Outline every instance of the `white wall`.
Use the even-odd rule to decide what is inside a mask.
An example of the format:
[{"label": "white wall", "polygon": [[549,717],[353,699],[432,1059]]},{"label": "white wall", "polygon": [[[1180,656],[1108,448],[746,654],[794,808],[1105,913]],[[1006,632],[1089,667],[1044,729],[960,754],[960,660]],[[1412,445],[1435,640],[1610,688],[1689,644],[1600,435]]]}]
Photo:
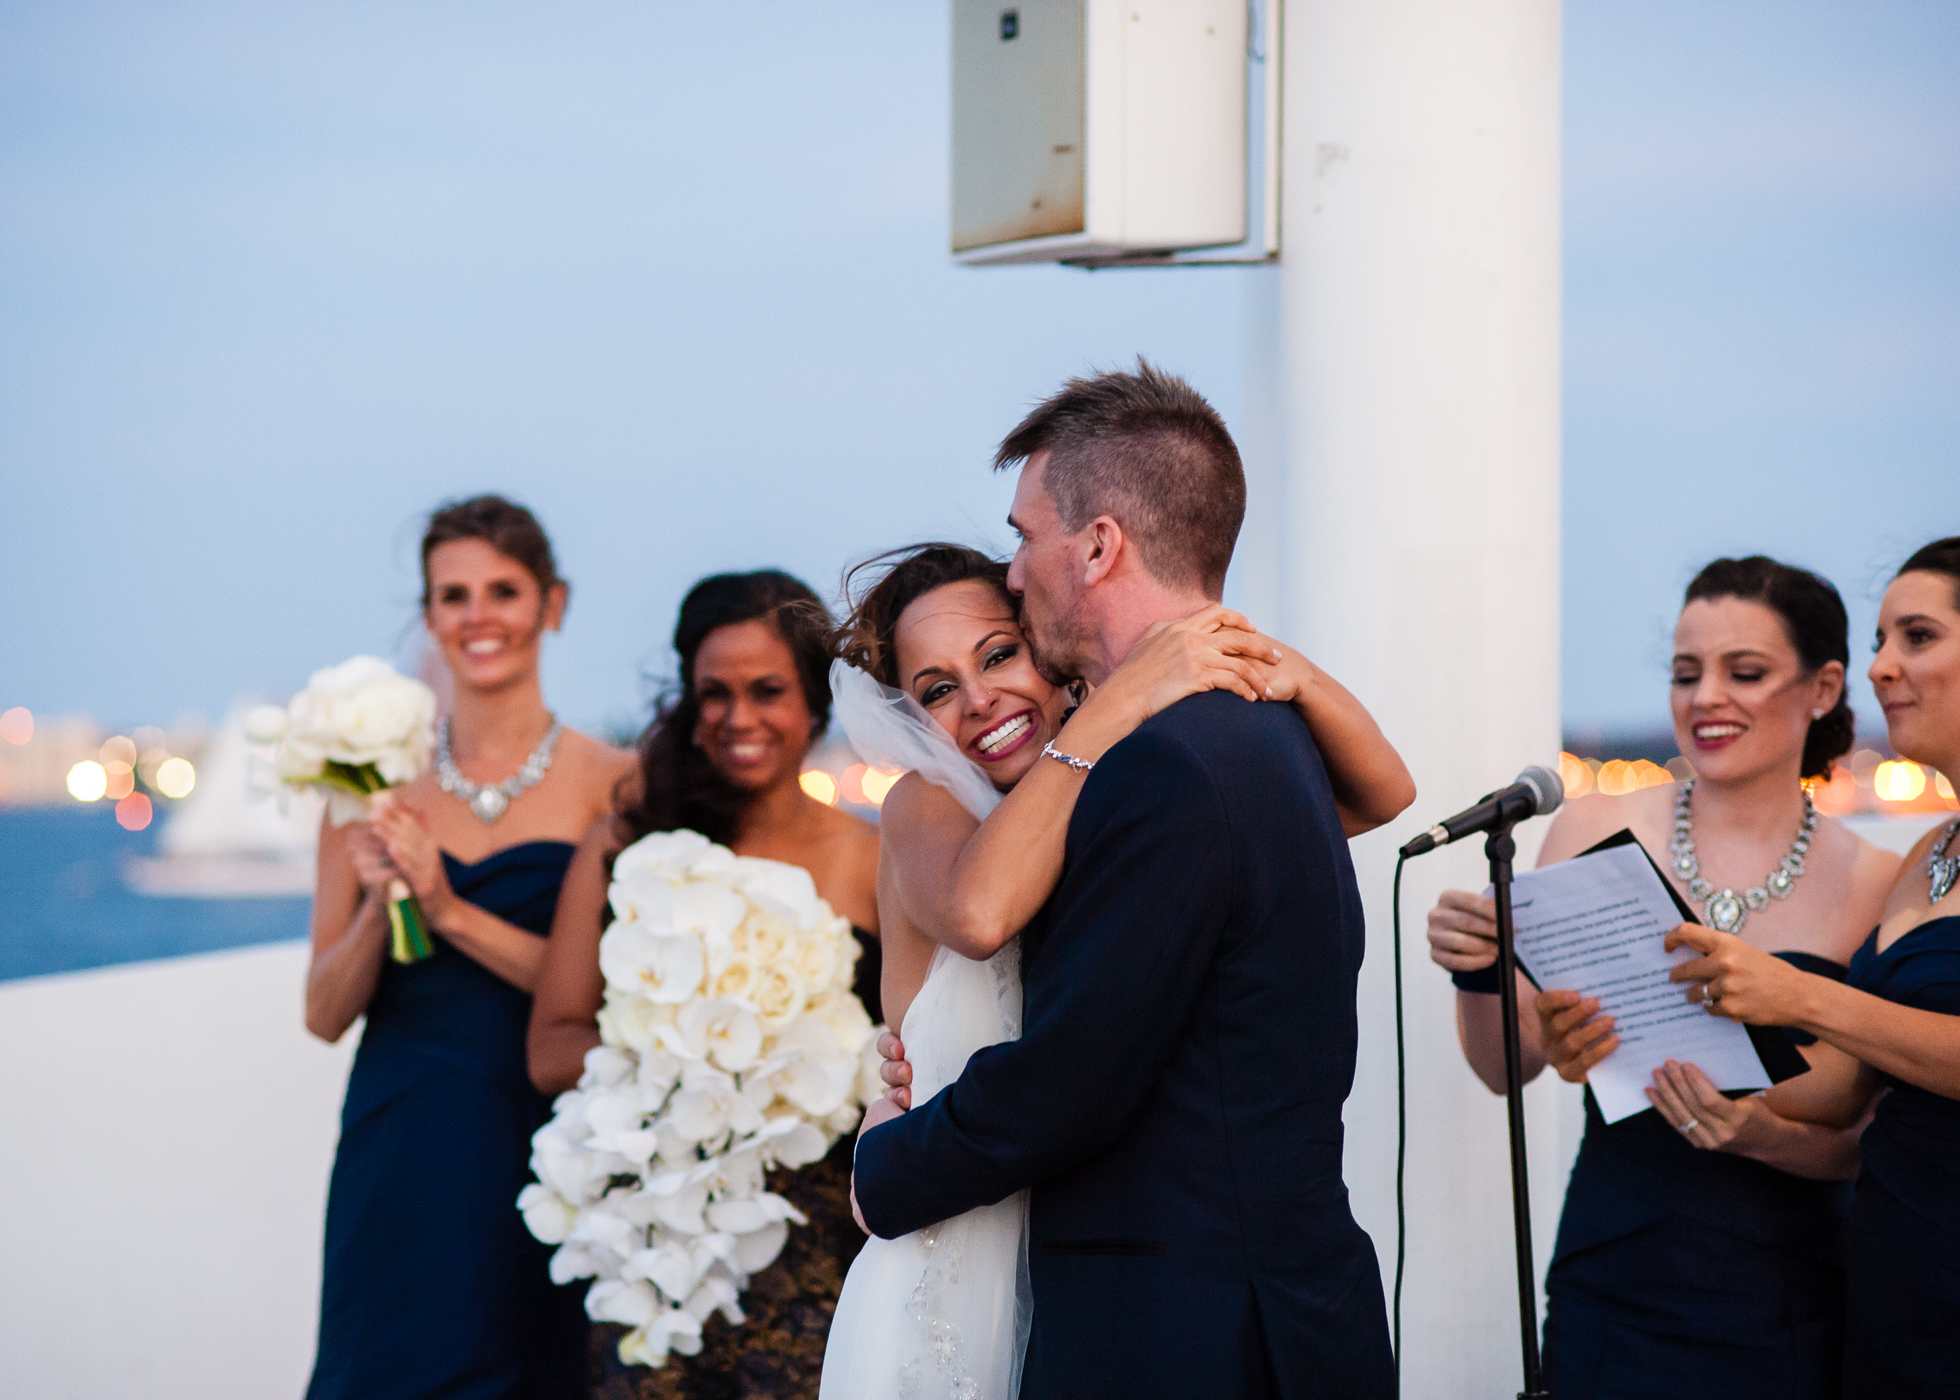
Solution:
[{"label": "white wall", "polygon": [[[1556,0],[1290,0],[1286,7],[1282,264],[1249,287],[1246,395],[1250,496],[1241,586],[1252,619],[1301,646],[1362,697],[1407,758],[1421,792],[1414,811],[1353,847],[1370,929],[1360,992],[1361,1055],[1347,1116],[1346,1173],[1359,1219],[1375,1240],[1388,1284],[1394,1261],[1395,1074],[1389,894],[1395,847],[1416,831],[1508,781],[1527,763],[1551,763],[1559,748],[1560,348],[1560,7]],[[1473,1080],[1457,1049],[1450,984],[1427,960],[1422,921],[1440,888],[1484,883],[1480,841],[1411,864],[1404,893],[1409,1029],[1409,1270],[1404,1309],[1405,1396],[1503,1395],[1520,1389],[1504,1105]],[[1527,1093],[1540,1276],[1580,1120],[1575,1090],[1548,1076]],[[1520,828],[1519,868],[1530,868],[1545,822]]]},{"label": "white wall", "polygon": [[311,1366],[325,1195],[354,1035],[330,1048],[307,1036],[300,1021],[306,946],[293,943],[0,984],[0,1395],[30,1400],[281,1400],[302,1395]]}]

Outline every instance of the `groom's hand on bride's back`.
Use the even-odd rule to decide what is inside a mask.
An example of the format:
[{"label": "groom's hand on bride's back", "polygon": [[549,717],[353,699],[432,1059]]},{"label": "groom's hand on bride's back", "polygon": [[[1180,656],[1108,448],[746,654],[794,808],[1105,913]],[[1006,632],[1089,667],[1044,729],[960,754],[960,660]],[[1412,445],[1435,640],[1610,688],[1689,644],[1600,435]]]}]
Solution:
[{"label": "groom's hand on bride's back", "polygon": [[[883,1060],[880,1069],[880,1078],[889,1087],[885,1097],[898,1111],[908,1110],[911,1102],[909,1087],[912,1081],[912,1069],[905,1057],[903,1045],[896,1033],[887,1029],[878,1037],[877,1048]],[[885,1121],[890,1115],[883,1115],[878,1121]],[[866,1127],[875,1126],[867,1120]]]},{"label": "groom's hand on bride's back", "polygon": [[[894,1103],[890,1093],[868,1104],[860,1125],[859,1136],[882,1124],[902,1115],[905,1107]],[[860,1210],[855,1190],[855,1173],[853,1172],[850,1189],[850,1201],[853,1217],[859,1226],[867,1235],[872,1233]],[[896,1038],[887,1032],[885,1038],[891,1039],[896,1047]]]}]

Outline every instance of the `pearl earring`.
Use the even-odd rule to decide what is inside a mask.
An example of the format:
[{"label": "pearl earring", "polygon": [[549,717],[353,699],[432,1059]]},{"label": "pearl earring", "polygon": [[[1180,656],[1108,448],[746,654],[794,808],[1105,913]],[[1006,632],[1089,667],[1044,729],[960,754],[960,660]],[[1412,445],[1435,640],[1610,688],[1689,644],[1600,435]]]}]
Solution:
[{"label": "pearl earring", "polygon": [[1814,708],[1812,712],[1813,721],[1821,719],[1827,711],[1821,708]]}]

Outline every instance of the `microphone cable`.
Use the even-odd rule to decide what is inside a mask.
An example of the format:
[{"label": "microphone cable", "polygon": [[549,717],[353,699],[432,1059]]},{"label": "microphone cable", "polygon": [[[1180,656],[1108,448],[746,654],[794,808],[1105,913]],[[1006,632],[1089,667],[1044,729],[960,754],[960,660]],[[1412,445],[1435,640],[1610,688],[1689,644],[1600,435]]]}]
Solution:
[{"label": "microphone cable", "polygon": [[1405,1197],[1405,1177],[1407,1142],[1406,1081],[1400,888],[1406,855],[1399,855],[1393,877],[1392,910],[1394,1003],[1395,1011],[1397,1089],[1397,1148],[1395,1182],[1397,1242],[1392,1301],[1392,1352],[1395,1370],[1396,1394],[1400,1397],[1401,1323],[1401,1305],[1405,1268],[1407,1227]]}]

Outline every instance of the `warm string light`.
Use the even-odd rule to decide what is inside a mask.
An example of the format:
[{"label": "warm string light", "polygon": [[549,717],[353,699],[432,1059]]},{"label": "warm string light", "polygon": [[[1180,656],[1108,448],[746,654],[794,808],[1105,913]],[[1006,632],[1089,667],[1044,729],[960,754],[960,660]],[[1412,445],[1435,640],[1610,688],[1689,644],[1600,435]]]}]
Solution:
[{"label": "warm string light", "polygon": [[1927,787],[1926,773],[1915,763],[1903,760],[1881,762],[1873,772],[1873,790],[1882,801],[1899,802],[1910,802],[1920,797]]},{"label": "warm string light", "polygon": [[[1906,759],[1888,760],[1872,749],[1860,749],[1833,767],[1829,776],[1804,781],[1819,811],[1832,816],[1848,815],[1864,810],[1935,810],[1934,802],[1949,808],[1960,808],[1953,786],[1943,774]],[[1675,782],[1693,775],[1693,766],[1680,756],[1661,766],[1645,759],[1623,760],[1583,759],[1569,752],[1560,752],[1559,769],[1568,800],[1596,792],[1606,795],[1623,795],[1648,787]]]},{"label": "warm string light", "polygon": [[851,805],[880,807],[891,789],[903,775],[904,770],[894,769],[888,770],[861,764],[852,764],[834,777],[824,770],[814,769],[805,771],[799,778],[799,785],[811,797],[828,805],[835,805],[840,801]]}]

